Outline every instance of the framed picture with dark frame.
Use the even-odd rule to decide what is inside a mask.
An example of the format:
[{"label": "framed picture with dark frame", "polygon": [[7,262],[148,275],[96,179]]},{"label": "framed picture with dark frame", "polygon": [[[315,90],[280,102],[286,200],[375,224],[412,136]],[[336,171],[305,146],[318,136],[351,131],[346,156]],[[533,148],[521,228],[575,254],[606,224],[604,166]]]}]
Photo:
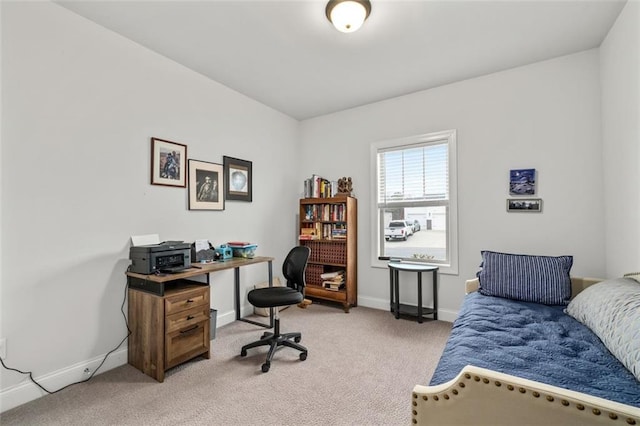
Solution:
[{"label": "framed picture with dark frame", "polygon": [[507,212],[542,212],[542,199],[538,198],[516,198],[514,199],[507,199]]},{"label": "framed picture with dark frame", "polygon": [[151,185],[159,185],[181,187],[186,187],[186,174],[187,146],[179,143],[152,137],[151,140]]},{"label": "framed picture with dark frame", "polygon": [[535,194],[536,190],[536,169],[515,169],[510,171],[509,195],[516,195],[531,196]]},{"label": "framed picture with dark frame", "polygon": [[219,164],[189,159],[188,161],[189,187],[188,191],[189,197],[189,210],[224,210],[224,199],[220,188],[224,187],[224,179],[223,166]]},{"label": "framed picture with dark frame", "polygon": [[231,200],[252,202],[252,162],[231,157],[225,156],[223,158],[225,180],[226,182],[225,191],[225,200]]}]

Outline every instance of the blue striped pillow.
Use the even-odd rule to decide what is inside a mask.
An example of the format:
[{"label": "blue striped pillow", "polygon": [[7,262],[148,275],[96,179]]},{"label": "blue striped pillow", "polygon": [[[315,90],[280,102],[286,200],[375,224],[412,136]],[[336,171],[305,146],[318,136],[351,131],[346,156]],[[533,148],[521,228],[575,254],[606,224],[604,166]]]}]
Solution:
[{"label": "blue striped pillow", "polygon": [[571,297],[571,283],[569,274],[573,261],[573,256],[541,256],[510,254],[487,251],[482,251],[481,271],[476,274],[480,281],[479,292],[484,295],[500,297],[549,305],[567,305]]}]

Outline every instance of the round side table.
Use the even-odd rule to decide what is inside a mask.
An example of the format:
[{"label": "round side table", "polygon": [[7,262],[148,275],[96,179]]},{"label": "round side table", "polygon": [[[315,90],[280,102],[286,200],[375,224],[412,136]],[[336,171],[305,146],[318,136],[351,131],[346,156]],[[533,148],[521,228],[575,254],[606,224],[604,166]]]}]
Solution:
[{"label": "round side table", "polygon": [[[437,320],[438,300],[437,294],[438,266],[424,264],[393,261],[388,263],[390,274],[390,311],[395,314],[395,318],[399,319],[401,314],[417,317],[417,322],[422,323],[424,315],[432,315],[434,320]],[[400,304],[399,285],[399,271],[417,272],[418,278],[417,283],[418,289],[418,306]],[[432,272],[433,296],[433,308],[424,308],[422,305],[422,272]]]}]

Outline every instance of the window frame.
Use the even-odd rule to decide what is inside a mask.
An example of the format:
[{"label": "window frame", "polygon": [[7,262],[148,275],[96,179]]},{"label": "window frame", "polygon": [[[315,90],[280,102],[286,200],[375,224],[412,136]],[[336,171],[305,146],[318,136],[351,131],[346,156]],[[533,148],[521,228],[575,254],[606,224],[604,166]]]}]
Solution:
[{"label": "window frame", "polygon": [[458,275],[458,224],[457,201],[457,130],[448,130],[401,138],[384,140],[372,143],[370,147],[370,171],[371,193],[370,199],[371,227],[370,231],[371,239],[371,266],[375,268],[387,268],[388,261],[379,259],[379,251],[384,243],[384,230],[378,206],[378,154],[380,150],[408,147],[419,144],[431,143],[446,140],[448,149],[449,195],[449,203],[447,237],[447,249],[449,253],[449,263],[433,263],[439,267],[439,273]]}]

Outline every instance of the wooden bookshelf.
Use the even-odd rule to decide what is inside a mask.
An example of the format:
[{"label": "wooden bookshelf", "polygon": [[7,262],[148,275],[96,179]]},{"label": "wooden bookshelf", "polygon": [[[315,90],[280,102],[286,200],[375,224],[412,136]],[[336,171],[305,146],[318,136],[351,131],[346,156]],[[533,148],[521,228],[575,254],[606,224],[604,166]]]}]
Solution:
[{"label": "wooden bookshelf", "polygon": [[[305,198],[300,200],[300,221],[299,232],[300,244],[309,247],[311,251],[306,273],[306,297],[314,298],[332,301],[342,304],[344,311],[348,312],[351,307],[357,306],[357,200],[349,196],[338,196],[329,198]],[[329,286],[320,275],[343,270],[344,282],[339,288]]]}]

